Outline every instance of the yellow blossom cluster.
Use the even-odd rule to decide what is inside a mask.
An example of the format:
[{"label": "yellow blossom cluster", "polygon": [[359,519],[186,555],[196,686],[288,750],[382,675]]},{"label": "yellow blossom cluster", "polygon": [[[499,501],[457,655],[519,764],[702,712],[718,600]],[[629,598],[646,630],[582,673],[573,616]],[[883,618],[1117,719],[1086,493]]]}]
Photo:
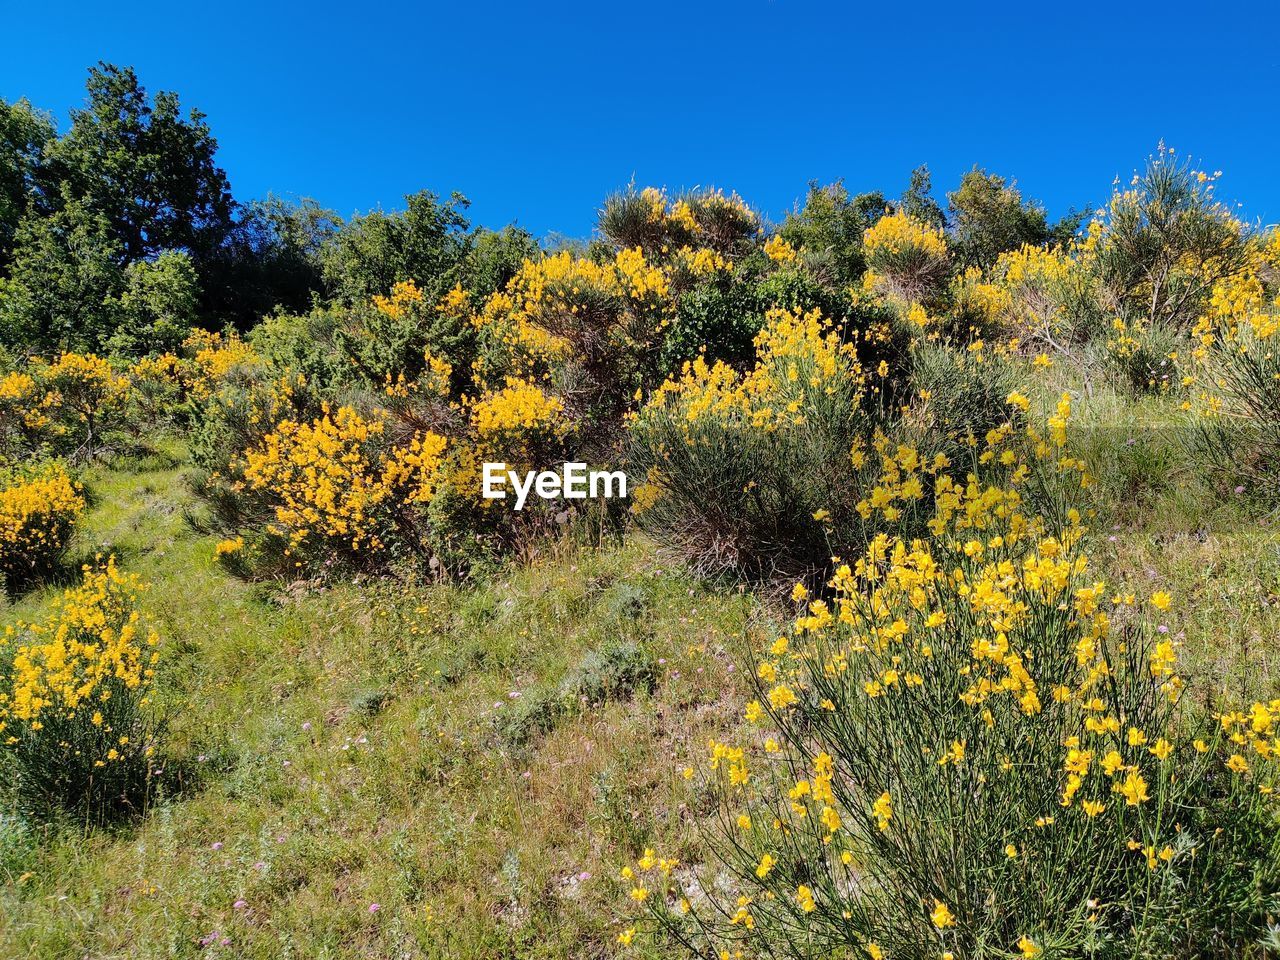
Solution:
[{"label": "yellow blossom cluster", "polygon": [[[24,736],[40,733],[46,725],[57,728],[77,719],[97,728],[104,725],[104,716],[120,712],[112,700],[125,697],[145,706],[145,691],[153,681],[159,635],[143,627],[135,604],[144,586],[136,575],[121,573],[112,557],[100,567],[85,567],[82,584],[65,591],[47,621],[37,624],[20,623],[6,629],[4,643],[13,648],[11,670],[0,692],[0,734],[7,734],[6,743],[12,747]],[[119,750],[99,758],[101,763],[115,760]]]},{"label": "yellow blossom cluster", "polygon": [[667,380],[650,399],[650,407],[678,406],[685,423],[691,427],[704,417],[724,419],[768,432],[787,426],[802,426],[824,400],[838,397],[857,408],[866,381],[852,342],[841,337],[840,331],[816,309],[805,314],[776,308],[768,313],[765,325],[756,338],[757,364],[742,376],[721,361],[708,365],[702,356],[684,365],[680,377]]},{"label": "yellow blossom cluster", "polygon": [[558,442],[565,437],[569,429],[562,402],[533,383],[511,378],[503,388],[483,395],[472,407],[471,414],[473,429],[482,446],[504,454],[516,455],[517,451],[526,455],[539,445]]},{"label": "yellow blossom cluster", "polygon": [[429,502],[446,445],[444,438],[429,432],[417,434],[404,443],[392,445],[385,440],[386,420],[376,414],[367,418],[348,405],[333,409],[326,406],[322,415],[309,422],[282,420],[253,448],[244,452],[244,485],[267,496],[274,507],[273,533],[287,537],[292,550],[314,537],[353,552],[376,552],[384,549],[393,515],[409,501]]},{"label": "yellow blossom cluster", "polygon": [[58,557],[69,541],[73,527],[85,507],[85,500],[79,488],[60,465],[53,464],[29,474],[13,477],[0,488],[0,577],[12,578],[38,570]]},{"label": "yellow blossom cluster", "polygon": [[948,248],[945,235],[942,230],[917,220],[901,209],[879,219],[864,235],[864,247],[870,259],[882,254],[900,255],[920,250],[933,257],[942,258],[947,256]]}]

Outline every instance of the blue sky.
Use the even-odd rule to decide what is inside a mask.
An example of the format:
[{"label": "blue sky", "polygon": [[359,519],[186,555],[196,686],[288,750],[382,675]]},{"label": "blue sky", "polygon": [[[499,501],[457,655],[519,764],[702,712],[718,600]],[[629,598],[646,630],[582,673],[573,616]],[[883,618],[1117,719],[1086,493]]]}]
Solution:
[{"label": "blue sky", "polygon": [[1280,220],[1280,12],[1268,4],[982,3],[847,4],[769,0],[705,3],[379,3],[141,3],[125,5],[74,2],[5,4],[0,45],[0,98],[27,97],[66,124],[67,111],[81,102],[86,67],[99,59],[135,66],[148,89],[173,89],[208,114],[236,196],[311,196],[341,212],[400,205],[403,194],[424,188],[468,195],[475,221],[495,226],[514,220],[536,233],[588,234],[603,196],[628,182],[680,188],[711,185],[733,189],[776,220],[803,194],[807,181],[843,178],[851,190],[901,191],[913,166],[928,162],[939,194],[974,164],[1011,177],[1055,214],[1103,200],[1116,176],[1127,177],[1160,140],[1225,174],[1218,190],[1250,219]]}]

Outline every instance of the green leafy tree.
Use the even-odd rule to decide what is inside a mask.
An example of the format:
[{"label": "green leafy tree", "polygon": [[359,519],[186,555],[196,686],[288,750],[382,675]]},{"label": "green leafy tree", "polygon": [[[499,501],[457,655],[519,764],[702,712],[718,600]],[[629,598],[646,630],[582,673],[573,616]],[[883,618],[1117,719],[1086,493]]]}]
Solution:
[{"label": "green leafy tree", "polygon": [[17,228],[10,276],[0,291],[0,343],[22,352],[49,353],[62,349],[97,349],[113,331],[115,314],[112,304],[126,285],[121,247],[106,217],[86,203],[64,196],[59,209],[48,216],[29,211]]},{"label": "green leafy tree", "polygon": [[56,136],[52,119],[35,110],[26,99],[10,104],[0,98],[0,275],[9,261],[18,226],[34,199],[43,148]]},{"label": "green leafy tree", "polygon": [[948,225],[944,210],[932,195],[932,177],[927,165],[920,165],[912,171],[908,187],[901,197],[899,205],[903,211],[915,219],[934,227],[944,228]]},{"label": "green leafy tree", "polygon": [[72,112],[69,133],[49,145],[44,177],[62,187],[49,198],[56,205],[65,194],[104,217],[127,262],[156,257],[164,250],[188,250],[198,259],[221,244],[231,227],[232,200],[226,175],[215,161],[217,144],[202,113],[192,109],[184,116],[177,94],[162,91],[150,99],[132,69],[101,63],[89,71],[86,108]]},{"label": "green leafy tree", "polygon": [[436,299],[462,279],[462,265],[471,247],[465,211],[470,202],[456,192],[445,202],[427,190],[406,197],[406,210],[387,213],[379,210],[351,219],[323,250],[323,277],[332,296],[348,303],[366,302],[375,295],[386,295],[395,283],[412,279],[430,299]]},{"label": "green leafy tree", "polygon": [[123,291],[111,306],[115,309],[115,330],[105,344],[112,352],[139,355],[151,352],[175,351],[197,318],[199,287],[191,257],[184,252],[166,251],[153,261],[136,261],[125,268]]},{"label": "green leafy tree", "polygon": [[1025,202],[1015,184],[975,167],[963,176],[957,190],[947,194],[953,236],[952,245],[961,266],[989,267],[1002,252],[1018,249],[1025,244],[1039,245],[1049,241],[1051,234],[1044,209],[1037,204]]},{"label": "green leafy tree", "polygon": [[309,197],[293,203],[271,195],[238,207],[236,221],[226,241],[205,262],[201,278],[202,307],[208,323],[219,327],[229,324],[246,330],[278,308],[295,314],[309,310],[315,298],[323,292],[323,253],[342,227],[342,218]]},{"label": "green leafy tree", "polygon": [[803,248],[810,257],[816,260],[815,267],[826,266],[834,282],[841,284],[852,283],[862,276],[866,265],[862,245],[863,235],[884,213],[888,206],[886,198],[878,191],[850,196],[842,181],[823,186],[814,181],[810,183],[804,207],[789,214],[780,229],[781,236],[797,249]]},{"label": "green leafy tree", "polygon": [[512,224],[497,232],[480,226],[473,231],[463,268],[463,285],[476,299],[481,299],[496,291],[502,290],[515,275],[526,260],[536,259],[541,255],[537,242],[529,232]]}]

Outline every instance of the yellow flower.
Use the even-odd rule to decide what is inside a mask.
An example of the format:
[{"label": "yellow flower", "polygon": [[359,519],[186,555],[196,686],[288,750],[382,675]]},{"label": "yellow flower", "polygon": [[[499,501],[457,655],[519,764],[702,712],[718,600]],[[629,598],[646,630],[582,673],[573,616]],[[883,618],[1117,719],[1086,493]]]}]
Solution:
[{"label": "yellow flower", "polygon": [[1156,591],[1151,597],[1150,601],[1153,606],[1160,611],[1164,611],[1168,609],[1172,602],[1172,598],[1170,594],[1164,591]]},{"label": "yellow flower", "polygon": [[1146,780],[1135,770],[1131,770],[1123,782],[1114,786],[1113,790],[1124,797],[1128,806],[1137,806],[1150,799],[1148,794]]},{"label": "yellow flower", "polygon": [[1043,950],[1029,938],[1024,935],[1018,940],[1017,947],[1023,960],[1034,960],[1042,954]]},{"label": "yellow flower", "polygon": [[939,929],[945,929],[956,925],[956,920],[954,915],[946,905],[940,901],[935,900],[935,906],[931,913],[931,919],[935,927]]},{"label": "yellow flower", "polygon": [[623,947],[630,946],[634,938],[636,932],[634,928],[628,928],[620,933],[617,938],[617,942]]}]

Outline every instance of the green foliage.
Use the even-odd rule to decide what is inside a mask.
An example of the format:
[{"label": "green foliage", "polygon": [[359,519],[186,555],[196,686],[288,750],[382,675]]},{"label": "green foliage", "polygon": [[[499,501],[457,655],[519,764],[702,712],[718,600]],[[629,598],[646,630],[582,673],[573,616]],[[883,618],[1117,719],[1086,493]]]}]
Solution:
[{"label": "green foliage", "polygon": [[122,248],[112,234],[110,221],[84,202],[65,196],[58,210],[48,215],[30,213],[18,226],[9,279],[0,291],[0,341],[17,350],[40,354],[99,348],[114,332],[115,315],[109,304],[123,292]]},{"label": "green foliage", "polygon": [[591,707],[610,701],[626,700],[640,693],[651,694],[656,684],[656,665],[642,645],[629,641],[612,640],[597,649],[589,650],[567,673],[553,692],[535,692],[519,700],[498,726],[503,743],[516,747],[525,747],[535,738],[549,733],[563,720]]},{"label": "green foliage", "polygon": [[722,360],[736,366],[748,366],[754,355],[754,339],[764,321],[759,287],[735,274],[711,276],[680,295],[675,316],[662,341],[660,367],[662,374],[678,372],[681,365],[702,353],[709,361]]},{"label": "green foliage", "polygon": [[1179,372],[1174,359],[1187,342],[1178,331],[1165,322],[1134,324],[1127,332],[1117,333],[1108,341],[1106,356],[1108,364],[1127,389],[1139,393],[1149,391],[1168,391],[1179,383]]},{"label": "green foliage", "polygon": [[884,213],[890,204],[880,192],[864,193],[851,197],[840,180],[822,187],[816,181],[810,182],[804,208],[789,213],[778,233],[796,249],[803,249],[811,269],[827,276],[832,284],[845,286],[855,284],[865,271],[866,263],[862,247],[863,235]]},{"label": "green foliage", "polygon": [[945,454],[954,462],[961,463],[971,460],[974,440],[983,442],[988,432],[1009,420],[1008,397],[1014,387],[1014,378],[1008,364],[1000,359],[937,342],[922,340],[913,346],[912,385],[918,397],[926,397],[916,415],[915,427],[927,432],[929,447]]},{"label": "green foliage", "polygon": [[127,262],[153,258],[166,250],[187,250],[198,260],[222,242],[231,226],[232,201],[226,176],[215,160],[217,144],[202,113],[192,109],[184,116],[178,96],[168,91],[149,97],[132,69],[101,63],[89,70],[86,107],[72,111],[69,132],[49,145],[40,178],[59,187],[43,194],[41,206],[58,210],[69,199],[82,204],[106,219],[111,239]]},{"label": "green foliage", "polygon": [[478,227],[471,233],[470,246],[463,264],[461,281],[464,288],[478,299],[504,289],[526,260],[536,259],[540,254],[537,242],[529,232],[512,224],[498,231]]},{"label": "green foliage", "polygon": [[199,294],[197,278],[190,255],[167,250],[154,260],[141,260],[129,264],[124,273],[124,288],[115,304],[114,332],[104,346],[110,353],[136,356],[149,353],[175,353],[197,319]]},{"label": "green foliage", "polygon": [[39,168],[44,147],[55,137],[55,129],[51,119],[33,108],[24,98],[12,104],[0,99],[0,277],[8,265],[18,226],[35,198]]},{"label": "green foliage", "polygon": [[1013,183],[1006,184],[1005,178],[974,168],[962,177],[959,187],[947,195],[950,212],[951,236],[950,241],[960,267],[991,268],[1001,252],[1020,249],[1023,245],[1041,245],[1049,239],[1050,233],[1044,209],[1035,203],[1024,203],[1020,192]]},{"label": "green foliage", "polygon": [[927,165],[921,165],[912,170],[908,186],[899,200],[898,207],[910,217],[931,227],[941,229],[947,226],[946,214],[932,194],[932,177]]},{"label": "green foliage", "polygon": [[388,213],[378,210],[356,217],[343,226],[322,253],[323,277],[332,296],[348,304],[368,303],[375,295],[387,295],[396,283],[413,280],[433,302],[462,278],[462,267],[471,245],[466,231],[470,223],[463,214],[470,203],[457,192],[444,202],[428,190],[406,196],[406,210]]},{"label": "green foliage", "polygon": [[271,195],[239,206],[235,223],[226,241],[204,259],[201,273],[202,311],[207,325],[214,329],[231,324],[243,331],[278,309],[304,313],[323,290],[322,256],[342,225],[341,217],[308,198],[292,203]]}]

